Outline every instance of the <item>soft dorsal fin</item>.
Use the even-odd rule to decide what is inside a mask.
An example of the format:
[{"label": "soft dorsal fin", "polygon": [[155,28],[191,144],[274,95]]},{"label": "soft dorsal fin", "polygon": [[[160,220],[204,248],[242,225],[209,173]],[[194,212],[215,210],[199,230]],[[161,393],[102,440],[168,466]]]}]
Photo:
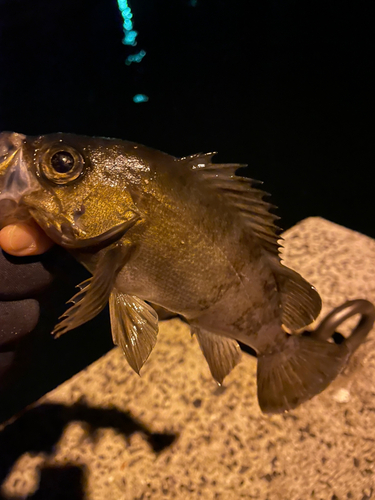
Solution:
[{"label": "soft dorsal fin", "polygon": [[282,321],[285,326],[293,331],[298,330],[310,324],[316,319],[320,312],[322,304],[321,298],[315,288],[309,283],[299,274],[295,271],[270,258],[270,264],[274,274],[279,292],[282,310]]},{"label": "soft dorsal fin", "polygon": [[279,252],[280,228],[274,223],[280,218],[273,214],[269,210],[276,207],[264,201],[263,197],[269,194],[253,186],[261,184],[261,182],[241,176],[236,176],[236,172],[239,168],[247,166],[240,164],[213,164],[211,161],[215,153],[201,154],[193,155],[180,159],[186,162],[191,170],[196,172],[203,179],[215,190],[224,196],[229,208],[236,212],[246,227],[250,229],[255,235],[264,249],[274,255],[278,256]]}]

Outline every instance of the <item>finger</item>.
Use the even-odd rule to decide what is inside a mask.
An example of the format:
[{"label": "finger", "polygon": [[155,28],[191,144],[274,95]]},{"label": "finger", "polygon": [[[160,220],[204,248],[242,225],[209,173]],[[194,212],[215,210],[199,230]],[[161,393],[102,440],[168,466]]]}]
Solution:
[{"label": "finger", "polygon": [[18,223],[4,227],[0,232],[0,247],[6,252],[15,256],[28,256],[41,254],[48,250],[53,244],[53,243],[37,224],[32,221],[25,223]]}]

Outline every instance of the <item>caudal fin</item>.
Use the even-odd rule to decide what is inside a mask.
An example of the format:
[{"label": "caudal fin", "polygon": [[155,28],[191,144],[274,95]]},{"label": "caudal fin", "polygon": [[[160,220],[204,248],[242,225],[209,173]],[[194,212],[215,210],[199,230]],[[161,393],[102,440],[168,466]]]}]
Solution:
[{"label": "caudal fin", "polygon": [[349,352],[345,345],[338,345],[328,342],[315,340],[305,336],[292,336],[287,337],[286,341],[279,350],[259,356],[257,372],[258,399],[261,410],[265,413],[278,413],[295,408],[302,403],[323,391],[335,378],[340,372],[348,360]]}]

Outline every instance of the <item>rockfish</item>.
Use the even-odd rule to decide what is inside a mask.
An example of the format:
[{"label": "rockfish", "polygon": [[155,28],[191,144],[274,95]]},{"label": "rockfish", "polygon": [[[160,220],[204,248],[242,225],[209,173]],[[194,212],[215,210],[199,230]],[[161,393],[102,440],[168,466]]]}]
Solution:
[{"label": "rockfish", "polygon": [[325,389],[345,365],[349,355],[346,346],[316,340],[297,334],[299,330],[312,322],[321,310],[321,299],[316,290],[297,273],[281,264],[276,220],[255,181],[235,174],[242,165],[212,163],[213,154],[200,154],[178,158],[136,143],[113,139],[78,136],[64,133],[31,137],[5,131],[0,136],[0,221],[3,226],[16,220],[33,218],[55,243],[69,250],[91,273],[92,277],[79,285],[80,290],[71,300],[73,304],[52,332],[58,336],[92,319],[109,303],[113,342],[120,346],[132,368],[138,373],[157,342],[158,319],[152,304],[184,317],[196,336],[214,378],[220,383],[240,360],[239,340],[257,352],[257,387],[259,404],[263,412],[276,413],[291,409]]}]

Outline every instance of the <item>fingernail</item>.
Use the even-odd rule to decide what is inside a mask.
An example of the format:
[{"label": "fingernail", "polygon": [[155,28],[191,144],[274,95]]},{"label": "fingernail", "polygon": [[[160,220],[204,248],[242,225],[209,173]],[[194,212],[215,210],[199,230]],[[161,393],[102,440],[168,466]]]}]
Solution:
[{"label": "fingernail", "polygon": [[11,230],[9,236],[8,234],[9,240],[9,247],[14,251],[22,251],[30,249],[34,249],[36,245],[33,236],[23,229],[15,225]]}]

